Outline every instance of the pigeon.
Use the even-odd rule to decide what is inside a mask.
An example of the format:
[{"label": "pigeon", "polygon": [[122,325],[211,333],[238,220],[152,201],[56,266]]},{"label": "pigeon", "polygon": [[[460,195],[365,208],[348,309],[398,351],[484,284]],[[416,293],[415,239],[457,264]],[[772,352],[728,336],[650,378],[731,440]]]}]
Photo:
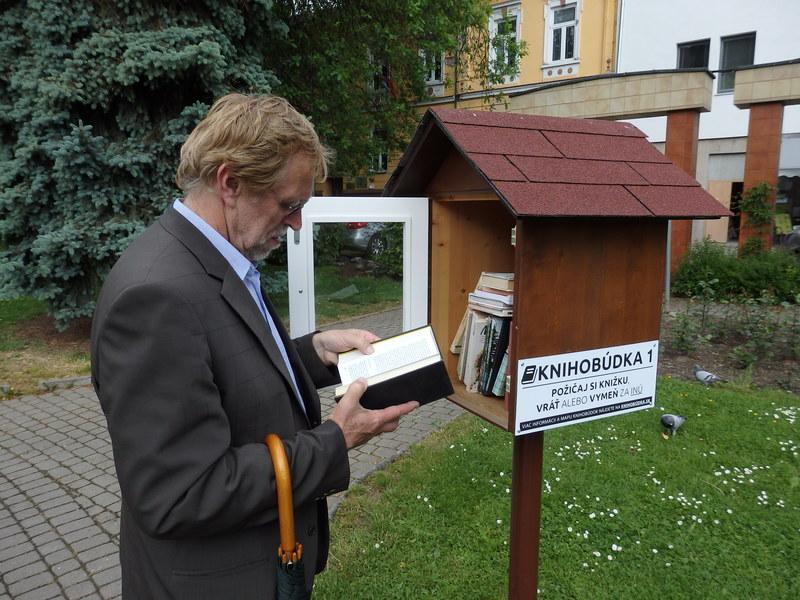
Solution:
[{"label": "pigeon", "polygon": [[724,379],[710,372],[703,369],[697,364],[694,367],[694,374],[697,380],[698,380],[707,386],[711,385],[717,382],[724,382]]},{"label": "pigeon", "polygon": [[[666,428],[670,432],[673,437],[677,429],[681,427],[685,420],[685,417],[680,415],[666,414],[661,416],[661,422],[662,426]],[[667,438],[666,433],[662,433],[662,437]]]}]

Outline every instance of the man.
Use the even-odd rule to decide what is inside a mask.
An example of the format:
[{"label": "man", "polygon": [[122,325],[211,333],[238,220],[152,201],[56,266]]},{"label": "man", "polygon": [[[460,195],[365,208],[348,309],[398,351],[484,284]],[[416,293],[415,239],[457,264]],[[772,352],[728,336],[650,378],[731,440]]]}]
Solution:
[{"label": "man", "polygon": [[327,495],[347,488],[349,481],[347,451],[381,432],[396,429],[400,417],[417,407],[416,401],[379,411],[363,410],[358,401],[367,384],[357,380],[323,423],[316,388],[337,382],[337,353],[356,347],[368,353],[376,336],[361,330],[319,332],[291,341],[261,289],[255,264],[279,244],[288,228],[301,228],[300,210],[312,193],[315,176],[324,176],[328,155],[309,122],[281,98],[232,94],[219,99],[183,144],[176,182],[186,193],[121,256],[109,275],[98,300],[92,328],[92,380],[107,419],[122,496],[120,547],[123,598],[139,600],[170,598],[260,600],[274,597],[278,533],[274,473],[263,439],[267,433],[277,433],[285,443],[293,478],[297,538],[303,545],[309,590],[315,573],[325,568],[328,546]]}]

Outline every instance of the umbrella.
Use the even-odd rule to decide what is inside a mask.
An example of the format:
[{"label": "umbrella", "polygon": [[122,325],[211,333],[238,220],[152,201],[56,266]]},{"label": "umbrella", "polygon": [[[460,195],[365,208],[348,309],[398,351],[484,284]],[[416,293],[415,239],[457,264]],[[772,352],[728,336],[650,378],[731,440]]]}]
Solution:
[{"label": "umbrella", "polygon": [[307,600],[311,597],[306,587],[305,570],[302,558],[302,544],[296,542],[295,535],[291,474],[283,444],[280,438],[274,434],[268,434],[264,440],[269,450],[273,464],[276,482],[280,538],[278,550],[277,591],[276,596],[277,600]]}]

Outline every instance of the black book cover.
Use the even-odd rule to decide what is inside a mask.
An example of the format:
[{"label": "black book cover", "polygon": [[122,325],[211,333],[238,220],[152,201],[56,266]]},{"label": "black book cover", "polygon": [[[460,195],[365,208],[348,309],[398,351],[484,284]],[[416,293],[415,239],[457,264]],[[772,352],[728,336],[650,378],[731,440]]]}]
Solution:
[{"label": "black book cover", "polygon": [[423,405],[448,396],[454,393],[451,382],[443,362],[441,361],[398,376],[391,379],[370,385],[365,392],[360,401],[365,408],[372,409],[380,409],[414,400]]},{"label": "black book cover", "polygon": [[373,342],[373,353],[367,356],[355,350],[340,354],[338,366],[342,383],[335,389],[335,398],[341,398],[350,383],[361,376],[368,381],[368,386],[360,401],[365,408],[378,409],[415,400],[422,405],[455,393],[445,366],[432,329],[429,325]]},{"label": "black book cover", "polygon": [[485,395],[492,395],[492,389],[495,384],[503,357],[508,346],[510,326],[511,318],[502,318],[499,331],[497,337],[496,345],[495,345],[486,385],[482,392]]}]

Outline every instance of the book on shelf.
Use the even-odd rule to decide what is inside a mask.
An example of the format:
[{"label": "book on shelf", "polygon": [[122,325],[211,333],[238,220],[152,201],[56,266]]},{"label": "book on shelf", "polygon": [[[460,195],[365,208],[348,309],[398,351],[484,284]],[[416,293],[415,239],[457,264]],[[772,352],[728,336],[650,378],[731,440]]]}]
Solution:
[{"label": "book on shelf", "polygon": [[485,362],[487,371],[483,376],[483,384],[480,390],[483,395],[491,395],[497,378],[500,376],[499,373],[503,357],[507,350],[509,341],[510,323],[511,319],[502,317],[492,316],[491,319],[492,342],[486,349],[489,354]]},{"label": "book on shelf", "polygon": [[473,315],[472,311],[468,308],[465,312],[465,325],[463,333],[462,331],[461,350],[458,356],[456,371],[458,381],[464,381],[465,365],[466,356],[469,351],[468,347],[471,328]]},{"label": "book on shelf", "polygon": [[464,356],[463,373],[461,379],[468,391],[478,392],[477,387],[479,383],[480,366],[484,348],[487,325],[490,316],[482,312],[470,311],[469,322],[469,327],[465,330],[467,335],[463,352]]},{"label": "book on shelf", "polygon": [[474,292],[471,292],[468,296],[470,300],[476,300],[498,305],[502,307],[513,306],[513,293],[509,292],[494,292],[487,288],[477,287]]},{"label": "book on shelf", "polygon": [[508,349],[507,347],[503,354],[494,384],[491,389],[491,394],[503,398],[506,392],[506,379],[508,371]]},{"label": "book on shelf", "polygon": [[500,317],[490,316],[487,326],[484,348],[481,364],[480,383],[477,390],[483,395],[487,395],[487,389],[491,389],[490,380],[492,367],[497,351],[497,347],[499,339],[499,323]]},{"label": "book on shelf", "polygon": [[505,297],[510,297],[510,302],[508,303],[513,303],[513,290],[504,290],[481,285],[477,285],[475,291],[476,292],[481,291],[496,295],[499,295]]},{"label": "book on shelf", "polygon": [[453,354],[461,354],[465,335],[464,334],[465,329],[468,317],[469,310],[467,309],[462,317],[461,321],[457,329],[457,331],[450,345],[450,352]]},{"label": "book on shelf", "polygon": [[509,318],[513,316],[513,308],[510,306],[499,306],[482,302],[484,301],[474,300],[469,300],[468,307],[473,310],[496,316]]},{"label": "book on shelf", "polygon": [[359,377],[365,378],[369,384],[360,401],[365,408],[378,409],[415,400],[422,405],[453,394],[453,389],[432,329],[429,325],[371,343],[374,353],[366,355],[357,350],[352,350],[339,355],[338,368],[342,384],[336,388],[334,394],[337,399],[344,395],[349,385]]},{"label": "book on shelf", "polygon": [[478,287],[487,287],[499,290],[513,291],[514,287],[514,272],[482,272],[478,282]]}]

